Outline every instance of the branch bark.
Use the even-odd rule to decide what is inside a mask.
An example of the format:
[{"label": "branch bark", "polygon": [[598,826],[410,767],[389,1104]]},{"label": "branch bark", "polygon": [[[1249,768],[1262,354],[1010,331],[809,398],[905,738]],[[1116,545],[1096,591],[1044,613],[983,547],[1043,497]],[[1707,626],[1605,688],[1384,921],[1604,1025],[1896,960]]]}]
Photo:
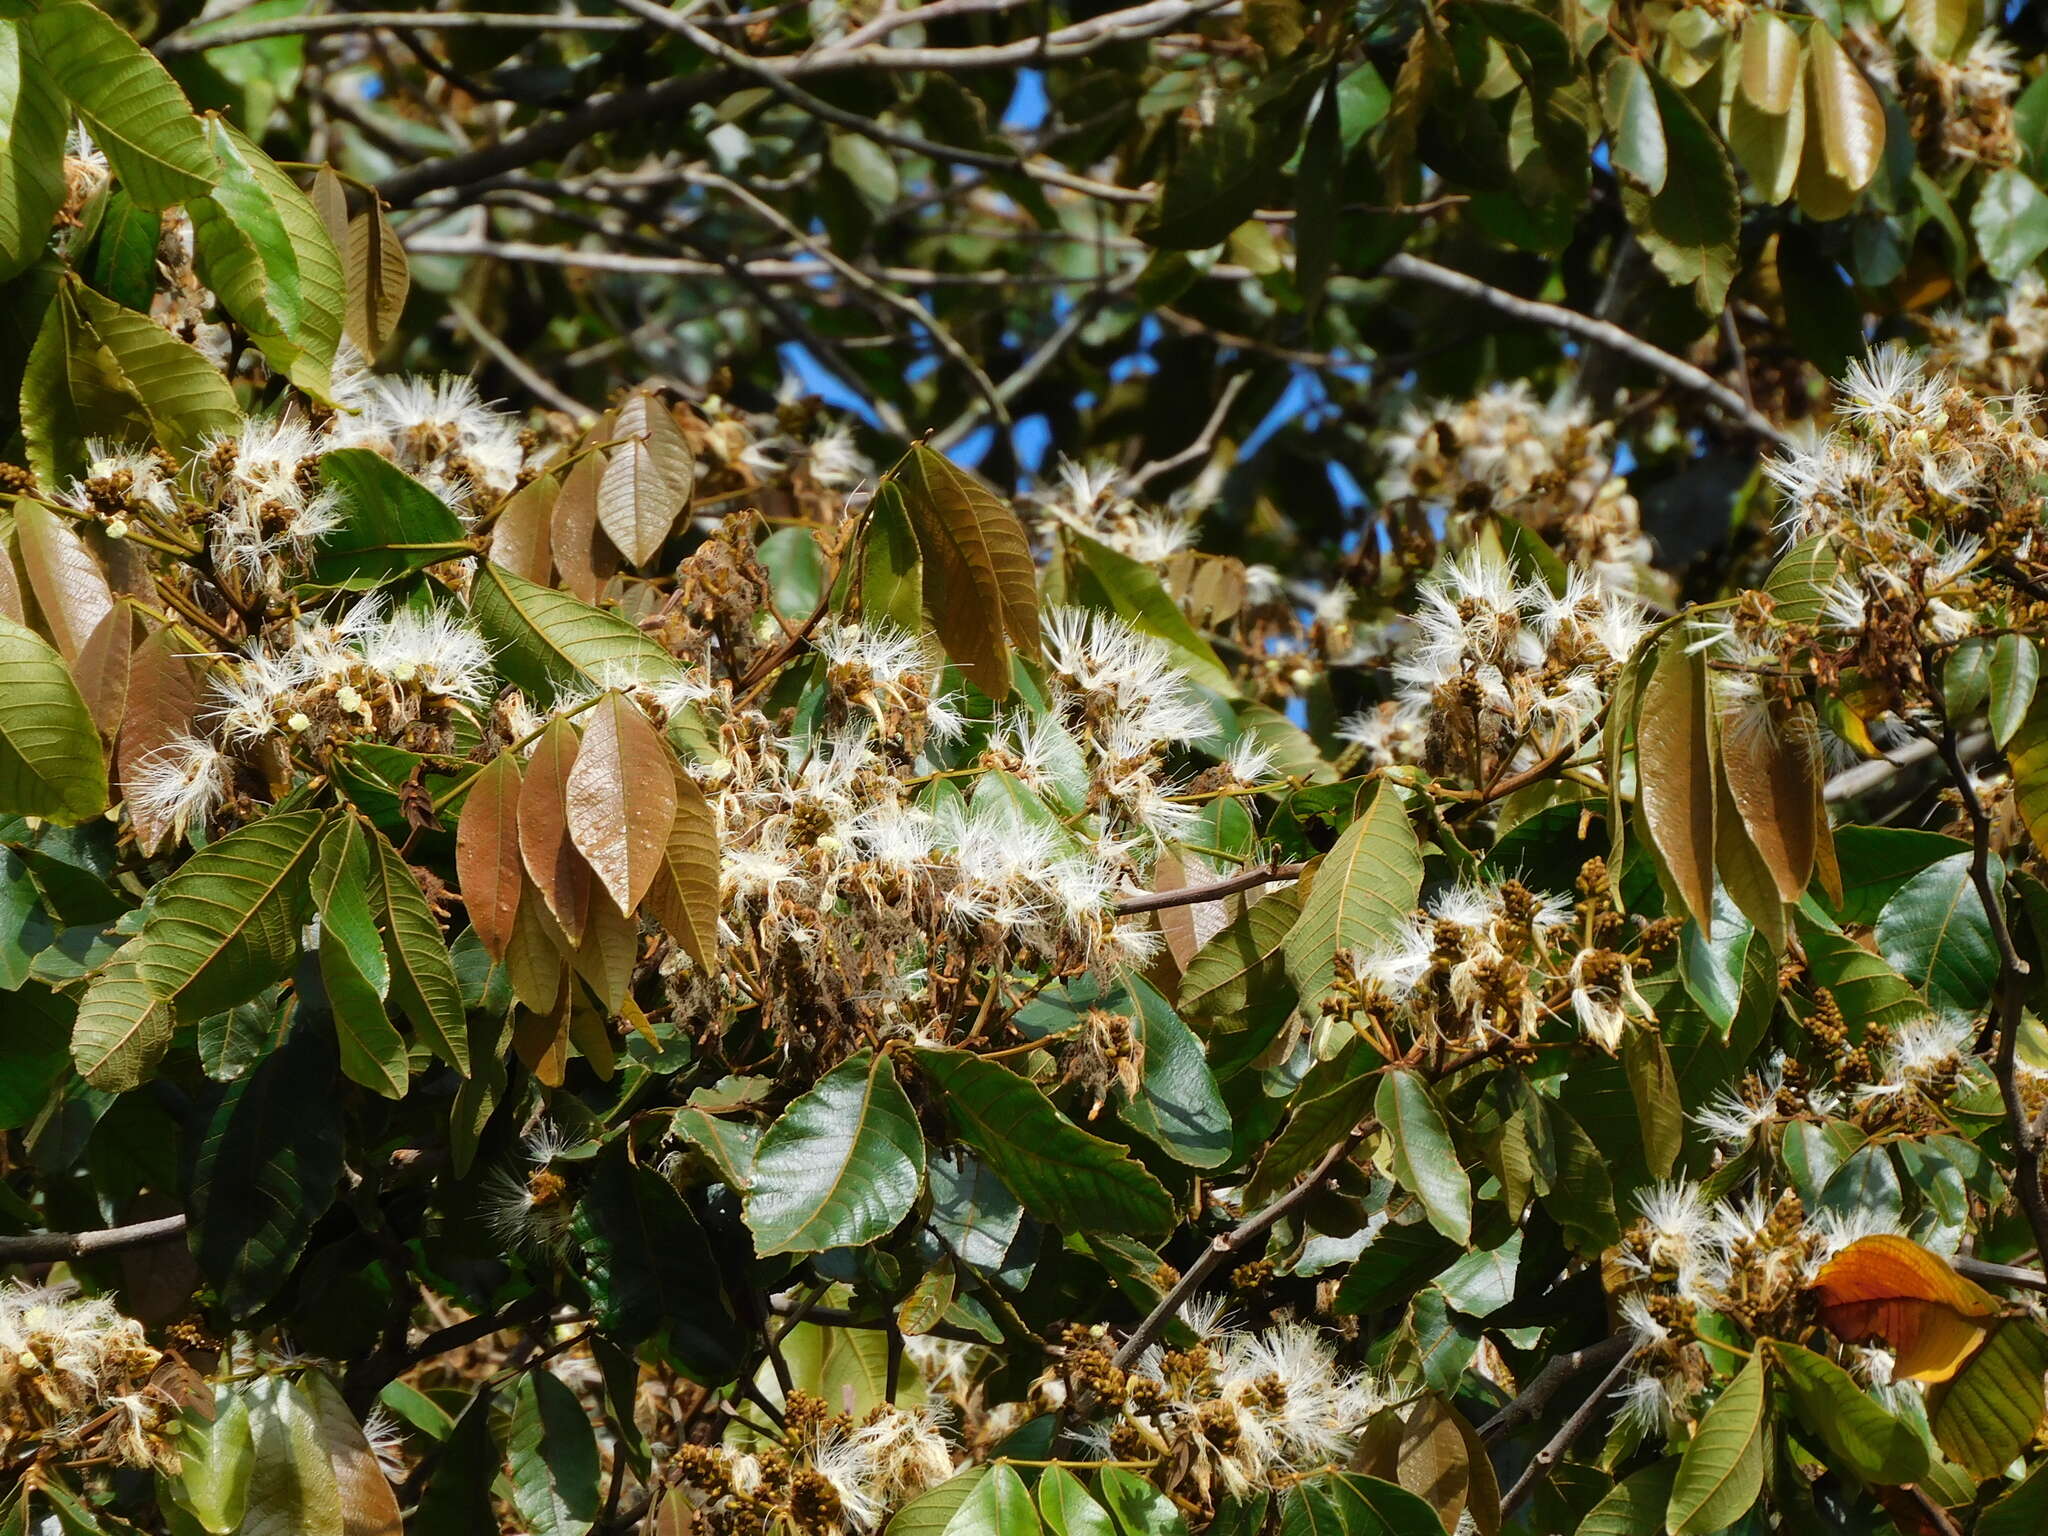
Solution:
[{"label": "branch bark", "polygon": [[1298,879],[1307,866],[1301,863],[1288,863],[1249,870],[1226,879],[1197,886],[1152,893],[1126,899],[1117,903],[1115,909],[1119,915],[1132,915],[1209,902],[1267,884]]},{"label": "branch bark", "polygon": [[120,1227],[79,1233],[37,1233],[0,1237],[0,1264],[65,1261],[149,1246],[179,1238],[187,1229],[187,1216],[180,1214]]},{"label": "branch bark", "polygon": [[1791,439],[1735,392],[1698,367],[1653,346],[1614,324],[1553,303],[1522,298],[1436,263],[1402,253],[1388,259],[1380,270],[1388,276],[1423,283],[1474,301],[1511,317],[1598,343],[1713,403],[1719,410],[1758,439],[1773,446],[1785,446]]}]

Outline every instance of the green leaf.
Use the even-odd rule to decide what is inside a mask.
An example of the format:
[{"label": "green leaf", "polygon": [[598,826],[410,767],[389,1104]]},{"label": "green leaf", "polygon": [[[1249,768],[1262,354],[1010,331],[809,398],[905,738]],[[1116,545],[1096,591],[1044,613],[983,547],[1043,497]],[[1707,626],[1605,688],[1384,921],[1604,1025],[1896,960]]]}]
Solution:
[{"label": "green leaf", "polygon": [[1718,312],[1734,274],[1740,204],[1734,174],[1719,136],[1712,131],[1688,97],[1660,73],[1646,66],[1666,147],[1666,177],[1655,196],[1634,186],[1624,186],[1624,211],[1659,271],[1673,284],[1692,284],[1702,311]]},{"label": "green leaf", "polygon": [[335,496],[336,527],[321,540],[313,561],[312,575],[319,584],[364,590],[470,551],[462,521],[437,496],[378,454],[366,449],[341,449],[326,453],[320,460],[321,484]]},{"label": "green leaf", "polygon": [[[953,1521],[992,1470],[989,1465],[969,1467],[908,1503],[891,1518],[883,1536],[951,1536]],[[964,1522],[957,1536],[969,1536],[968,1526]],[[993,1531],[974,1531],[973,1536],[994,1536]]]},{"label": "green leaf", "polygon": [[962,1051],[918,1047],[915,1058],[939,1092],[949,1117],[963,1138],[1031,1212],[1069,1232],[1117,1232],[1139,1236],[1160,1236],[1174,1227],[1174,1203],[1167,1191],[1120,1147],[1081,1130],[1059,1112],[1032,1083],[1005,1068]]},{"label": "green leaf", "polygon": [[1232,699],[1240,694],[1234,679],[1151,570],[1124,554],[1071,529],[1064,535],[1111,608],[1134,627],[1162,642],[1189,677],[1209,689]]},{"label": "green leaf", "polygon": [[[1336,230],[1343,203],[1343,181],[1345,101],[1334,60],[1303,144],[1296,178],[1295,285],[1305,310],[1312,315],[1319,305],[1335,259]],[[1378,83],[1369,63],[1358,72]]]},{"label": "green leaf", "polygon": [[317,811],[300,811],[267,817],[243,826],[194,855],[157,889],[157,898],[131,951],[136,976],[184,1022],[220,1013],[246,1001],[290,973],[300,952],[300,928],[305,909],[305,878],[325,816]]},{"label": "green leaf", "polygon": [[1037,1501],[1040,1514],[1051,1536],[1117,1536],[1116,1528],[1107,1512],[1088,1492],[1078,1477],[1064,1467],[1052,1466],[1042,1472],[1037,1487]]},{"label": "green leaf", "polygon": [[469,1076],[470,1062],[460,985],[440,926],[413,872],[380,831],[370,835],[371,901],[390,962],[390,994],[435,1054],[463,1075]]},{"label": "green leaf", "polygon": [[[1196,251],[1220,244],[1259,207],[1261,198],[1271,193],[1273,174],[1283,150],[1279,135],[1259,120],[1250,92],[1236,91],[1218,97],[1213,118],[1194,131],[1163,182],[1158,203],[1142,220],[1137,231],[1151,245],[1161,250]],[[1293,134],[1287,134],[1286,150],[1292,147]]]},{"label": "green leaf", "polygon": [[1663,191],[1668,173],[1668,158],[1663,124],[1647,66],[1633,54],[1619,52],[1608,66],[1602,81],[1604,109],[1609,130],[1613,165],[1649,195]]},{"label": "green leaf", "polygon": [[1998,637],[1992,652],[1990,672],[1990,704],[1989,719],[1995,745],[2004,748],[2023,725],[2036,693],[2040,670],[2040,651],[2037,642],[2022,636],[2009,634]]},{"label": "green leaf", "polygon": [[1576,1529],[1576,1536],[1663,1536],[1671,1489],[1680,1465],[1680,1457],[1671,1456],[1640,1469],[1615,1485],[1587,1514]]},{"label": "green leaf", "polygon": [[246,329],[272,365],[303,390],[324,401],[332,394],[331,368],[341,336],[346,299],[340,254],[317,211],[299,188],[262,150],[220,118],[209,118],[205,137],[220,170],[213,194],[190,201],[198,272],[233,318]]},{"label": "green leaf", "polygon": [[860,610],[864,624],[885,620],[907,633],[916,634],[923,628],[923,573],[916,538],[903,505],[901,490],[892,482],[884,481],[870,502],[864,529],[860,581]]},{"label": "green leaf", "polygon": [[1340,949],[1371,953],[1390,941],[1406,923],[1420,890],[1423,862],[1399,792],[1390,781],[1381,780],[1364,812],[1355,818],[1315,867],[1312,888],[1285,943],[1286,968],[1295,981],[1301,1007],[1312,1010],[1334,982],[1336,957]]},{"label": "green leaf", "polygon": [[1102,1468],[1098,1481],[1099,1492],[1120,1536],[1187,1536],[1187,1523],[1171,1499],[1147,1480],[1136,1476],[1121,1467]]},{"label": "green leaf", "polygon": [[1472,1214],[1471,1182],[1456,1151],[1440,1107],[1426,1080],[1413,1071],[1398,1069],[1383,1074],[1375,1097],[1375,1114],[1390,1140],[1394,1175],[1403,1187],[1418,1196],[1432,1225],[1451,1241],[1462,1245],[1470,1241]]},{"label": "green leaf", "polygon": [[[1968,1013],[1977,1011],[1987,1003],[2000,966],[1989,922],[1970,877],[1971,855],[1960,852],[1915,874],[1888,902],[1879,916],[1874,935],[1885,958],[1907,981],[1923,987],[1930,1004]],[[1992,889],[2000,889],[2004,879],[2002,863],[1994,857],[1990,872]]]},{"label": "green leaf", "polygon": [[80,1005],[71,1035],[71,1059],[80,1075],[103,1092],[125,1092],[148,1080],[167,1050],[175,1030],[171,1006],[138,977],[131,957],[124,952],[92,983]]},{"label": "green leaf", "polygon": [[1926,1004],[1912,986],[1883,960],[1844,936],[1812,924],[1802,915],[1796,924],[1815,984],[1831,989],[1847,1018],[1866,1025],[1874,1022],[1892,1026],[1926,1014]]},{"label": "green leaf", "polygon": [[247,1387],[253,1454],[247,1493],[247,1514],[240,1528],[241,1536],[346,1536],[348,1516],[331,1463],[317,1413],[302,1384],[282,1374],[261,1377]]},{"label": "green leaf", "polygon": [[1421,1498],[1396,1485],[1377,1478],[1342,1472],[1328,1472],[1299,1481],[1287,1490],[1282,1502],[1279,1536],[1442,1536],[1445,1527],[1432,1507]]},{"label": "green leaf", "polygon": [[2048,1526],[2048,1462],[2041,1462],[1985,1509],[1974,1529],[1976,1536],[2035,1536]]},{"label": "green leaf", "polygon": [[218,172],[201,125],[179,87],[162,65],[100,8],[77,0],[63,0],[43,8],[28,24],[42,63],[77,111],[129,194],[146,209],[159,210],[203,196],[216,184]]},{"label": "green leaf", "polygon": [[969,1490],[943,1528],[943,1536],[1037,1536],[1041,1528],[1029,1491],[1013,1467],[998,1462]]},{"label": "green leaf", "polygon": [[1661,1035],[1653,1028],[1631,1027],[1623,1039],[1622,1060],[1642,1131],[1645,1155],[1650,1172],[1659,1179],[1668,1176],[1683,1147],[1685,1110],[1672,1063]]},{"label": "green leaf", "polygon": [[542,703],[585,689],[654,683],[673,678],[680,669],[676,660],[655,641],[616,613],[591,607],[567,593],[541,586],[496,565],[481,563],[476,570],[470,594],[471,616],[493,648],[495,665],[507,679]]},{"label": "green leaf", "polygon": [[925,1153],[916,1113],[896,1079],[893,1056],[863,1051],[843,1062],[791,1105],[760,1140],[744,1214],[760,1256],[865,1245],[886,1235],[905,1217],[923,1185]]},{"label": "green leaf", "polygon": [[109,351],[83,317],[77,302],[77,282],[68,278],[59,283],[45,311],[21,375],[19,408],[26,460],[42,484],[53,487],[87,472],[85,445],[88,437],[129,444],[146,443],[154,437],[146,413]]},{"label": "green leaf", "polygon": [[68,109],[26,23],[0,19],[0,143],[6,146],[0,154],[0,282],[14,277],[39,257],[49,243],[52,221],[67,196],[62,154],[68,122]]},{"label": "green leaf", "polygon": [[488,1383],[469,1400],[443,1441],[409,1528],[416,1536],[499,1536],[500,1526],[493,1506],[492,1489],[499,1470],[499,1454],[492,1437],[493,1390]]},{"label": "green leaf", "polygon": [[1769,1347],[1800,1418],[1841,1464],[1866,1482],[1894,1485],[1915,1482],[1927,1471],[1927,1443],[1914,1425],[1893,1415],[1862,1390],[1841,1366],[1798,1345],[1773,1340]]},{"label": "green leaf", "polygon": [[2043,1423],[2044,1373],[2048,1373],[2048,1334],[2030,1317],[2016,1316],[2000,1320],[1986,1340],[1949,1381],[1936,1384],[1928,1393],[1927,1408],[1936,1443],[1949,1458],[1980,1478],[1996,1477],[2027,1447]]},{"label": "green leaf", "polygon": [[371,854],[360,824],[352,815],[339,818],[321,837],[308,887],[321,923],[320,974],[335,1023],[342,1070],[351,1079],[391,1099],[403,1098],[410,1078],[405,1042],[390,1020],[384,1002],[390,983],[390,967],[368,898],[373,882]]},{"label": "green leaf", "polygon": [[160,1485],[176,1504],[211,1536],[230,1536],[242,1525],[253,1462],[253,1438],[248,1398],[243,1390],[223,1384],[214,1387],[211,1417],[191,1407],[179,1419],[179,1471]]},{"label": "green leaf", "polygon": [[534,1536],[581,1536],[593,1526],[601,1507],[599,1455],[595,1435],[582,1403],[568,1386],[543,1366],[522,1373],[514,1388],[508,1442],[514,1506]]},{"label": "green leaf", "polygon": [[1759,1350],[1711,1405],[1683,1453],[1666,1510],[1670,1536],[1702,1536],[1731,1525],[1754,1505],[1762,1489],[1766,1444],[1764,1423],[1768,1394],[1764,1351]]},{"label": "green leaf", "polygon": [[1143,1047],[1143,1070],[1138,1094],[1120,1106],[1120,1118],[1182,1162],[1204,1169],[1218,1167],[1228,1160],[1232,1146],[1231,1119],[1199,1041],[1165,998],[1135,972],[1127,972],[1124,981],[1135,1011],[1136,1032]]},{"label": "green leaf", "polygon": [[1989,271],[2001,282],[2010,282],[2048,249],[2048,196],[2024,171],[2008,168],[1994,172],[1983,184],[1971,209],[1970,222],[1979,250]]},{"label": "green leaf", "polygon": [[[1349,1134],[1370,1111],[1378,1085],[1368,1071],[1361,1070],[1344,1074],[1334,1085],[1323,1089],[1315,1078],[1307,1078],[1295,1094],[1286,1125],[1267,1147],[1249,1184],[1247,1193],[1257,1202],[1281,1191],[1315,1164],[1335,1144]],[[1342,1058],[1330,1065],[1342,1065]]]},{"label": "green leaf", "polygon": [[67,826],[96,818],[107,805],[107,777],[98,734],[85,702],[58,653],[29,628],[0,617],[0,814],[38,816]]},{"label": "green leaf", "polygon": [[193,347],[172,335],[146,315],[124,308],[82,286],[76,292],[84,315],[147,413],[160,447],[182,461],[210,437],[231,432],[243,419],[232,388],[218,369]]},{"label": "green leaf", "polygon": [[301,1016],[278,1047],[248,1075],[228,1085],[201,1135],[192,1181],[190,1246],[201,1270],[217,1290],[227,1315],[238,1320],[252,1315],[276,1294],[297,1262],[314,1227],[334,1199],[343,1170],[343,1133],[340,1098],[334,1093],[335,1051],[332,1038]]},{"label": "green leaf", "polygon": [[1244,1048],[1260,1049],[1294,1009],[1296,993],[1286,971],[1283,945],[1302,908],[1302,887],[1299,883],[1270,893],[1250,906],[1193,954],[1182,976],[1178,1002],[1182,1015],[1196,1023],[1208,1044],[1213,1070],[1226,1077],[1241,1061]]},{"label": "green leaf", "polygon": [[667,1326],[670,1350],[695,1373],[722,1380],[740,1363],[744,1342],[725,1296],[717,1265],[702,1228],[675,1190],[657,1174],[628,1160],[628,1147],[621,1140],[598,1159],[595,1171],[575,1210],[575,1250],[586,1275],[601,1330],[625,1347],[637,1345]]}]

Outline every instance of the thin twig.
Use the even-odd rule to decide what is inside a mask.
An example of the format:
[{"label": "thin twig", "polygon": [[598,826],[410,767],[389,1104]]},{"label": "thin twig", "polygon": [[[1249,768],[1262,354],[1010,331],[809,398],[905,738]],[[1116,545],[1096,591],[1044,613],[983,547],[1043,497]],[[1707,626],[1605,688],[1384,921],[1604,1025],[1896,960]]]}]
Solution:
[{"label": "thin twig", "polygon": [[597,418],[588,409],[563,392],[530,366],[496,334],[486,327],[470,307],[457,297],[447,299],[449,311],[486,353],[546,405],[568,416],[579,427],[586,427]]},{"label": "thin twig", "polygon": [[1950,1264],[1957,1272],[1974,1281],[2048,1294],[2048,1276],[2039,1271],[1962,1256],[1950,1258]]},{"label": "thin twig", "polygon": [[1252,374],[1242,371],[1233,375],[1225,385],[1206,424],[1189,445],[1168,457],[1143,465],[1127,477],[1124,489],[1128,495],[1136,496],[1152,479],[1207,457],[1212,452],[1229,411],[1250,380]]},{"label": "thin twig", "polygon": [[1564,1387],[1587,1371],[1608,1366],[1629,1350],[1631,1342],[1627,1335],[1615,1335],[1591,1345],[1553,1358],[1529,1382],[1516,1397],[1477,1428],[1481,1440],[1492,1441],[1511,1434],[1540,1417],[1547,1405]]},{"label": "thin twig", "polygon": [[1380,270],[1388,276],[1423,283],[1485,305],[1505,315],[1600,344],[1703,397],[1759,439],[1773,446],[1785,446],[1791,441],[1785,433],[1732,390],[1701,369],[1638,338],[1616,324],[1556,304],[1523,298],[1438,264],[1403,253],[1389,258]]},{"label": "thin twig", "polygon": [[1287,863],[1256,868],[1225,879],[1196,886],[1149,893],[1119,901],[1114,910],[1120,915],[1132,915],[1209,902],[1271,883],[1298,879],[1308,866],[1303,863]]},{"label": "thin twig", "polygon": [[572,32],[615,35],[643,31],[642,24],[624,17],[470,12],[365,12],[268,18],[233,27],[216,27],[214,19],[197,22],[156,42],[151,50],[160,58],[171,58],[277,37],[356,32],[395,28],[423,31]]},{"label": "thin twig", "polygon": [[1501,1499],[1500,1510],[1503,1518],[1513,1512],[1540,1484],[1570,1447],[1589,1426],[1607,1397],[1625,1372],[1634,1353],[1633,1347],[1625,1349],[1591,1395],[1579,1406],[1551,1440],[1539,1451],[1522,1474]]}]

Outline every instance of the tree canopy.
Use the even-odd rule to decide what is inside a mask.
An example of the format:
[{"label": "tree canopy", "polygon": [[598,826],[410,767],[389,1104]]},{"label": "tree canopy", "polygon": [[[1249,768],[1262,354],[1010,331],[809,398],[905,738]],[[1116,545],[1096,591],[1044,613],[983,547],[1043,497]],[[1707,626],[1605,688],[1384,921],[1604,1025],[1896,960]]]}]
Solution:
[{"label": "tree canopy", "polygon": [[0,1530],[276,1536],[1698,1536],[1796,1527],[1891,1536],[2019,1536],[2047,1525],[2048,781],[2048,425],[2048,58],[2035,6],[1306,0],[557,3],[492,9],[0,0],[0,1265]]}]

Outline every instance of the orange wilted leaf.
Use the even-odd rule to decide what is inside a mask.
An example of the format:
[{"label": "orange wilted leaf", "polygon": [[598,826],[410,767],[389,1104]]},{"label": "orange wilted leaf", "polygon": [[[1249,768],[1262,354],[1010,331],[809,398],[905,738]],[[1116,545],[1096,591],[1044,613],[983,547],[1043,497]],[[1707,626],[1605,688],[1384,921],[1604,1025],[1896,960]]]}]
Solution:
[{"label": "orange wilted leaf", "polygon": [[1822,1322],[1839,1337],[1855,1343],[1880,1342],[1896,1353],[1895,1379],[1934,1382],[1949,1380],[1981,1343],[2001,1309],[1999,1302],[1934,1254],[1903,1237],[1880,1235],[1853,1242],[1825,1265],[1813,1284]]}]

